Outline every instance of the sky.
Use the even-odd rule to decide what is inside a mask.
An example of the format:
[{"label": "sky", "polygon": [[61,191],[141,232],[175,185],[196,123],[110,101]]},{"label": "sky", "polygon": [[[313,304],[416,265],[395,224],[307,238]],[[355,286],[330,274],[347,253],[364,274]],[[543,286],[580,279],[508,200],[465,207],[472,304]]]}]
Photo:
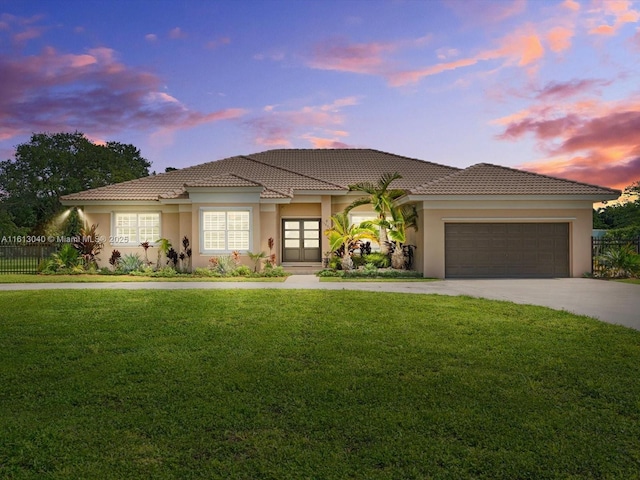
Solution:
[{"label": "sky", "polygon": [[640,1],[612,0],[185,0],[177,1],[155,0],[0,0],[0,159],[12,159],[17,145],[28,142],[32,133],[82,132],[95,143],[114,141],[134,144],[157,172],[277,148],[369,148],[462,168],[479,163],[491,163],[621,189],[640,179]]}]

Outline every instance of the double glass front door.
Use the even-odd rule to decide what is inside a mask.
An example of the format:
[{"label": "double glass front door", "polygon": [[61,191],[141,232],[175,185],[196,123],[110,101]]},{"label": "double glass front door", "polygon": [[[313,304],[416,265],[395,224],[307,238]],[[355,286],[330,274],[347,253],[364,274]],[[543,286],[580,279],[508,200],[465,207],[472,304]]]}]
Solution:
[{"label": "double glass front door", "polygon": [[321,262],[321,248],[320,227],[321,223],[320,219],[287,219],[282,221],[283,257],[283,262]]}]

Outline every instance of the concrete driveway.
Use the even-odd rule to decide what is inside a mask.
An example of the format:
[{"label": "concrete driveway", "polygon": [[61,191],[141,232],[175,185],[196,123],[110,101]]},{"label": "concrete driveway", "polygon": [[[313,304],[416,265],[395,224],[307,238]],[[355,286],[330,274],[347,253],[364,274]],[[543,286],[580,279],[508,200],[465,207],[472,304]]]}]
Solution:
[{"label": "concrete driveway", "polygon": [[618,324],[640,330],[640,285],[580,278],[554,279],[527,279],[449,280],[429,282],[319,282],[318,278],[312,275],[295,275],[290,277],[283,283],[269,283],[247,282],[232,283],[218,282],[146,282],[124,283],[76,283],[44,284],[0,284],[0,291],[16,290],[67,289],[191,289],[197,288],[208,289],[308,289],[372,291],[422,294],[465,295],[476,297],[510,301],[515,303],[539,305],[592,317],[609,323]]}]

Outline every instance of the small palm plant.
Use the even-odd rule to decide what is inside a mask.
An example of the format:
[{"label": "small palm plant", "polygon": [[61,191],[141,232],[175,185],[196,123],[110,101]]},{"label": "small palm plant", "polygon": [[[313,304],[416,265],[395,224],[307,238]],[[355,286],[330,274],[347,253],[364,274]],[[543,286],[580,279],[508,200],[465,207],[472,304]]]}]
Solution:
[{"label": "small palm plant", "polygon": [[362,240],[372,240],[378,242],[378,235],[376,231],[369,226],[359,225],[357,226],[350,223],[347,211],[336,214],[331,217],[333,223],[332,227],[324,232],[328,237],[331,251],[336,251],[343,247],[344,251],[341,262],[343,270],[350,270],[354,267],[351,253]]},{"label": "small palm plant", "polygon": [[168,259],[167,255],[170,250],[172,246],[171,242],[165,238],[160,238],[158,241],[158,252],[157,259],[156,270],[160,270],[162,267],[161,262],[163,254]]},{"label": "small palm plant", "polygon": [[251,252],[247,252],[250,258],[254,263],[254,273],[257,273],[261,268],[260,269],[260,264],[263,259],[267,258],[266,253],[262,251],[256,253]]}]

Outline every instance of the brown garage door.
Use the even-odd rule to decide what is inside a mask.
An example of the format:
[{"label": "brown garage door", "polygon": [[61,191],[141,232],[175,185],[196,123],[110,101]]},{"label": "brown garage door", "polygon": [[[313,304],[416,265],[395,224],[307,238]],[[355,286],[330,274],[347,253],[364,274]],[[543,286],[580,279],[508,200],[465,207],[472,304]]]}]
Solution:
[{"label": "brown garage door", "polygon": [[510,278],[519,277],[526,278],[569,277],[569,223],[449,223],[445,227],[445,275],[449,278],[496,278],[501,277]]}]

